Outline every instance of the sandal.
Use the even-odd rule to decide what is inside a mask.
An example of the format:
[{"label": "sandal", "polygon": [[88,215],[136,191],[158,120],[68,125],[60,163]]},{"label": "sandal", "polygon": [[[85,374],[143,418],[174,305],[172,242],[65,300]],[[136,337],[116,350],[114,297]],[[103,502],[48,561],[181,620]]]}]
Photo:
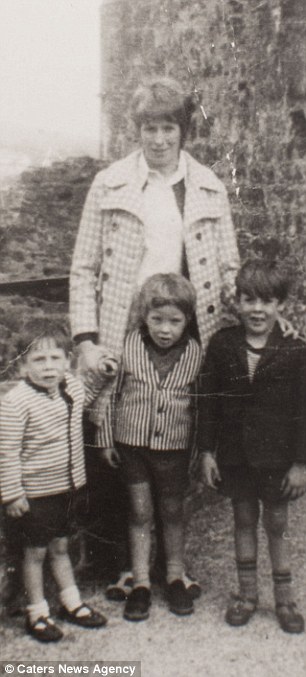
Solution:
[{"label": "sandal", "polygon": [[[68,611],[64,606],[60,608],[58,615],[60,619],[74,624],[86,628],[97,628],[106,625],[107,619],[99,612],[94,610],[87,603],[83,603],[72,611]],[[80,614],[80,610],[87,610],[88,613],[84,614]]]},{"label": "sandal", "polygon": [[290,633],[294,633],[301,634],[304,630],[304,618],[297,610],[296,604],[293,602],[285,604],[279,603],[276,606],[276,615],[280,625],[283,631]]},{"label": "sandal", "polygon": [[133,577],[132,572],[123,572],[118,579],[114,582],[109,584],[106,589],[106,599],[113,601],[122,601],[126,600],[131,592],[133,585]]},{"label": "sandal", "polygon": [[233,600],[229,606],[226,613],[225,618],[226,622],[230,625],[236,627],[246,625],[255,612],[257,607],[257,600],[246,598],[238,595],[233,597]]},{"label": "sandal", "polygon": [[26,623],[26,632],[32,636],[37,640],[41,642],[56,642],[60,640],[63,636],[63,634],[59,627],[48,617],[41,616],[35,621],[34,625],[30,623],[29,618],[27,618]]}]

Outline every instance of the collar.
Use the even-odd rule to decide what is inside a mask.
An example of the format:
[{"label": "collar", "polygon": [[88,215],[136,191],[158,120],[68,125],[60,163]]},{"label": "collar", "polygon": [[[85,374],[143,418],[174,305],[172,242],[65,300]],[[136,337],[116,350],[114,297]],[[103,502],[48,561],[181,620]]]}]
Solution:
[{"label": "collar", "polygon": [[180,152],[178,165],[176,171],[169,176],[165,176],[157,170],[151,169],[148,165],[143,152],[142,151],[140,155],[138,161],[138,170],[139,180],[142,187],[148,183],[154,183],[159,182],[165,184],[163,185],[172,186],[178,183],[182,180],[186,178],[187,169],[185,156],[181,150]]},{"label": "collar", "polygon": [[[140,150],[136,150],[126,157],[113,163],[99,174],[99,181],[106,186],[114,189],[136,183],[138,186],[143,187],[148,177],[146,171],[142,161],[140,161],[144,153]],[[184,174],[186,181],[186,188],[190,183],[199,189],[207,189],[214,192],[224,192],[224,187],[222,183],[210,169],[196,160],[187,152],[183,150],[180,153],[178,172],[180,166],[184,166]],[[135,168],[136,169],[137,179],[135,176]],[[182,161],[183,165],[179,165]]]}]

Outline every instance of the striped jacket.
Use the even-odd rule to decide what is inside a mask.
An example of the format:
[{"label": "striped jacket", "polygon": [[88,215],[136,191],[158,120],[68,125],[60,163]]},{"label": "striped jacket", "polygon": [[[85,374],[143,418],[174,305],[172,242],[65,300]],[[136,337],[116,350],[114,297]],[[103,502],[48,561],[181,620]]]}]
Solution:
[{"label": "striped jacket", "polygon": [[91,395],[85,396],[85,389],[80,381],[68,373],[60,394],[52,398],[44,389],[22,380],[5,395],[0,404],[0,489],[2,502],[7,503],[23,496],[36,497],[58,494],[80,488],[86,481],[83,444],[82,421],[83,407],[87,398],[91,398]]},{"label": "striped jacket", "polygon": [[117,399],[115,416],[114,431],[115,441],[139,447],[148,447],[153,450],[185,449],[189,446],[194,420],[192,388],[200,368],[201,360],[201,348],[192,337],[188,342],[180,357],[165,378],[161,380],[146,348],[140,332],[135,331],[128,334],[123,352],[122,371],[123,382]]},{"label": "striped jacket", "polygon": [[[98,334],[99,343],[112,353],[121,356],[133,297],[140,265],[144,254],[144,239],[143,178],[139,172],[140,151],[137,151],[98,173],[88,194],[76,242],[71,271],[70,296],[70,316],[73,336],[93,332]],[[222,183],[210,169],[200,164],[187,153],[183,151],[186,160],[185,201],[183,224],[183,235],[190,278],[197,292],[196,314],[202,348],[205,348],[210,337],[222,325],[222,312],[221,293],[229,296],[234,294],[235,278],[239,264],[239,256],[226,191]]]}]

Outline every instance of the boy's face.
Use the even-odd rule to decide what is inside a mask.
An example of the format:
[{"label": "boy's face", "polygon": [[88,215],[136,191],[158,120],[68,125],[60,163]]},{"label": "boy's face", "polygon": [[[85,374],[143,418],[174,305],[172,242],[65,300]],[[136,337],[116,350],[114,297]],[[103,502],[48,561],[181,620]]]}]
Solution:
[{"label": "boy's face", "polygon": [[62,348],[57,347],[53,339],[43,338],[33,345],[26,354],[23,367],[23,373],[36,385],[45,388],[50,392],[55,392],[63,379],[66,371],[69,367],[69,359]]},{"label": "boy's face", "polygon": [[268,336],[277,320],[279,312],[283,310],[284,305],[275,296],[266,300],[256,296],[254,297],[242,292],[238,301],[237,307],[242,322],[246,330],[247,336],[262,337]]},{"label": "boy's face", "polygon": [[146,323],[150,337],[157,346],[161,348],[169,348],[176,344],[182,336],[187,324],[187,320],[185,314],[180,309],[172,305],[168,304],[149,311],[146,319]]}]

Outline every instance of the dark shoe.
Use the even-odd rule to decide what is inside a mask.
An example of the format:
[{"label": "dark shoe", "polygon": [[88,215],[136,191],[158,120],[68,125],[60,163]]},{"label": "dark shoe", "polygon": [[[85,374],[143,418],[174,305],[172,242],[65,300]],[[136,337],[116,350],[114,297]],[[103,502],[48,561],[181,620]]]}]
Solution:
[{"label": "dark shoe", "polygon": [[235,596],[232,601],[227,610],[225,617],[226,622],[230,625],[236,627],[246,625],[256,610],[257,606],[257,599],[252,599],[244,598],[240,596]]},{"label": "dark shoe", "polygon": [[[186,572],[183,574],[182,579],[186,589],[193,600],[199,598],[203,592],[199,583],[193,576]],[[159,566],[161,565],[155,562],[150,572],[150,577],[152,582],[162,586],[166,585],[166,572],[165,567]]]},{"label": "dark shoe", "polygon": [[[107,620],[100,612],[93,610],[88,604],[84,603],[78,607],[71,612],[68,611],[64,606],[60,608],[58,615],[60,619],[85,628],[97,628],[106,625]],[[82,610],[87,610],[88,613],[80,615],[79,612]]]},{"label": "dark shoe", "polygon": [[123,601],[127,599],[131,592],[133,585],[133,577],[131,572],[123,572],[117,581],[108,585],[106,589],[106,599],[113,601]]},{"label": "dark shoe", "polygon": [[188,573],[184,573],[182,579],[186,589],[189,594],[193,600],[197,599],[201,596],[202,592],[202,589],[198,581],[192,576]]},{"label": "dark shoe", "polygon": [[193,601],[191,596],[188,591],[187,591],[183,581],[179,579],[177,579],[167,586],[167,599],[170,611],[175,614],[180,615],[189,615],[194,612],[193,605]]},{"label": "dark shoe", "polygon": [[151,593],[149,589],[143,586],[140,586],[133,589],[126,603],[124,611],[124,619],[131,621],[139,621],[146,620],[149,616],[149,609],[151,602]]},{"label": "dark shoe", "polygon": [[287,604],[276,604],[276,615],[282,630],[288,633],[303,633],[305,625],[303,616],[297,611],[297,608],[295,603],[292,602]]},{"label": "dark shoe", "polygon": [[55,625],[55,624],[50,618],[41,616],[37,620],[34,624],[31,624],[27,617],[26,624],[26,631],[37,640],[41,642],[56,642],[60,640],[63,636],[63,634],[59,627]]}]

